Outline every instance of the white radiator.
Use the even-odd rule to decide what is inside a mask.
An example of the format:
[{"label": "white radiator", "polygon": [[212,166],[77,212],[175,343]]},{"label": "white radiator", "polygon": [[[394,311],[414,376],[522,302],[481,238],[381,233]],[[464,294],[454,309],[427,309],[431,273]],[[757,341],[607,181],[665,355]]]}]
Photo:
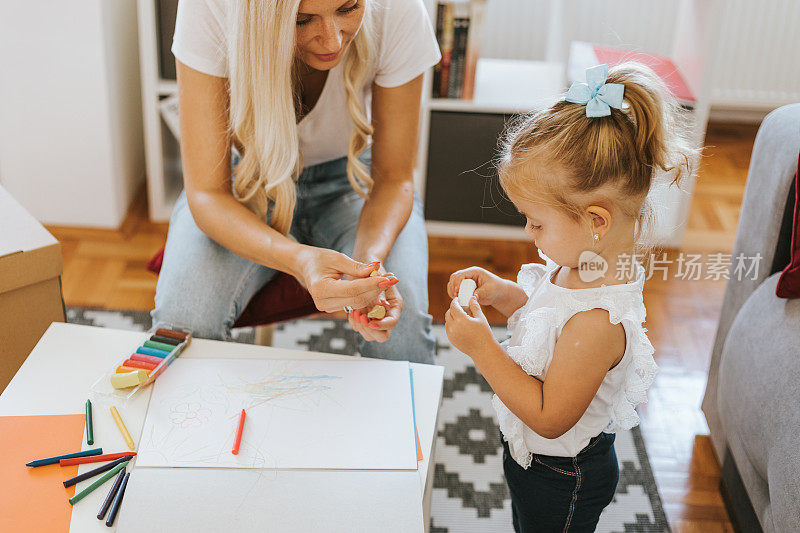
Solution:
[{"label": "white radiator", "polygon": [[[712,106],[770,108],[800,100],[800,0],[720,0],[718,4],[720,12],[720,25],[718,41],[711,64],[713,69],[710,84],[710,97]],[[580,40],[667,55],[671,54],[679,0],[567,0],[563,37],[568,41]],[[486,57],[539,60],[545,59],[551,0],[489,0],[482,54]]]},{"label": "white radiator", "polygon": [[796,0],[726,0],[721,3],[721,24],[711,85],[711,104],[730,105],[751,105],[759,107],[776,107],[787,103],[800,101],[800,3]]}]

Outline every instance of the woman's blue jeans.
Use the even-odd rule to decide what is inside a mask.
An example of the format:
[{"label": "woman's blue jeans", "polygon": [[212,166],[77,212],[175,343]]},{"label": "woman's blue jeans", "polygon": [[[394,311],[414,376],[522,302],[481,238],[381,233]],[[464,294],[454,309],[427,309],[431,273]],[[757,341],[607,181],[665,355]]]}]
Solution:
[{"label": "woman's blue jeans", "polygon": [[[156,290],[155,307],[151,314],[154,327],[183,327],[192,330],[196,337],[229,341],[231,328],[254,294],[277,274],[275,270],[241,258],[215,242],[201,231],[195,223],[183,192],[178,200],[171,217],[164,259]],[[431,317],[427,312],[428,305],[427,282],[428,264],[427,241],[421,201],[415,197],[412,214],[384,262],[384,268],[398,276],[399,282],[396,286],[404,300],[404,308],[398,323],[385,343],[367,342],[358,334],[358,351],[363,356],[428,363],[432,363],[435,341],[431,331]],[[358,221],[364,202],[351,187],[346,175],[346,157],[305,168],[297,181],[297,202],[291,233],[299,243],[336,250],[350,256],[354,247]]]}]

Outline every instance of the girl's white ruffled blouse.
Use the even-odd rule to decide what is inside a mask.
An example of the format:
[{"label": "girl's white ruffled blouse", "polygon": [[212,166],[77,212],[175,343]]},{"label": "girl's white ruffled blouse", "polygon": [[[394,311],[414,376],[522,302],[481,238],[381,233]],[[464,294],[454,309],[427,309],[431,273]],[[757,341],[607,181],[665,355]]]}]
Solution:
[{"label": "girl's white ruffled blouse", "polygon": [[547,264],[524,264],[518,275],[518,283],[529,296],[528,302],[508,319],[509,339],[502,344],[509,356],[527,373],[543,381],[552,360],[556,341],[567,321],[577,313],[597,308],[608,311],[611,324],[622,323],[626,336],[625,353],[619,363],[607,373],[596,395],[576,425],[556,439],[547,439],[537,434],[508,409],[495,394],[493,400],[503,437],[508,443],[512,457],[524,468],[530,466],[532,454],[574,457],[599,433],[630,429],[640,422],[634,406],[646,401],[646,393],[654,379],[657,369],[653,356],[654,350],[643,325],[646,315],[642,294],[645,276],[644,268],[636,263],[637,275],[634,282],[583,289],[569,289],[554,285],[552,277],[559,266],[547,260]]}]

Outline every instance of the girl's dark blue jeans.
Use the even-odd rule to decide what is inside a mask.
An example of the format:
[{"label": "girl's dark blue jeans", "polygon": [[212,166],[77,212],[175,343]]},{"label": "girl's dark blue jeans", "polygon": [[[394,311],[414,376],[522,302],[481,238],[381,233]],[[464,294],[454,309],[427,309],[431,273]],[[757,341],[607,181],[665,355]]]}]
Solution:
[{"label": "girl's dark blue jeans", "polygon": [[615,434],[602,433],[590,440],[589,444],[575,457],[557,457],[535,454],[528,469],[522,468],[511,456],[507,443],[503,440],[503,459],[504,471],[511,496],[514,528],[517,533],[572,532],[594,532],[602,511],[613,499],[619,476],[619,471],[614,446]]}]

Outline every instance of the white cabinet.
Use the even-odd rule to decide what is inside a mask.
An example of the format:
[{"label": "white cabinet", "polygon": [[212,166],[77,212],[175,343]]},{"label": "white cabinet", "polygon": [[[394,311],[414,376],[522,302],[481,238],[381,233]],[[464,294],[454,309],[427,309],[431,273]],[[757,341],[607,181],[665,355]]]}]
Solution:
[{"label": "white cabinet", "polygon": [[[171,54],[162,54],[162,47],[171,48],[171,36],[174,29],[174,18],[163,16],[165,12],[172,11],[174,16],[177,1],[165,2],[165,0],[138,0],[139,28],[139,40],[141,63],[142,106],[144,125],[147,166],[147,182],[149,214],[151,220],[161,222],[168,221],[174,204],[183,189],[183,182],[179,143],[168,127],[162,116],[163,101],[177,93],[177,82],[173,79],[167,79],[162,76],[161,61],[172,61]],[[170,119],[169,110],[176,117],[175,104],[168,110],[163,110]],[[160,27],[170,23],[171,27]]]},{"label": "white cabinet", "polygon": [[0,8],[0,183],[40,221],[45,224],[118,228],[145,176],[135,3],[124,0],[71,0],[67,2],[27,0],[20,2],[3,2]]}]

